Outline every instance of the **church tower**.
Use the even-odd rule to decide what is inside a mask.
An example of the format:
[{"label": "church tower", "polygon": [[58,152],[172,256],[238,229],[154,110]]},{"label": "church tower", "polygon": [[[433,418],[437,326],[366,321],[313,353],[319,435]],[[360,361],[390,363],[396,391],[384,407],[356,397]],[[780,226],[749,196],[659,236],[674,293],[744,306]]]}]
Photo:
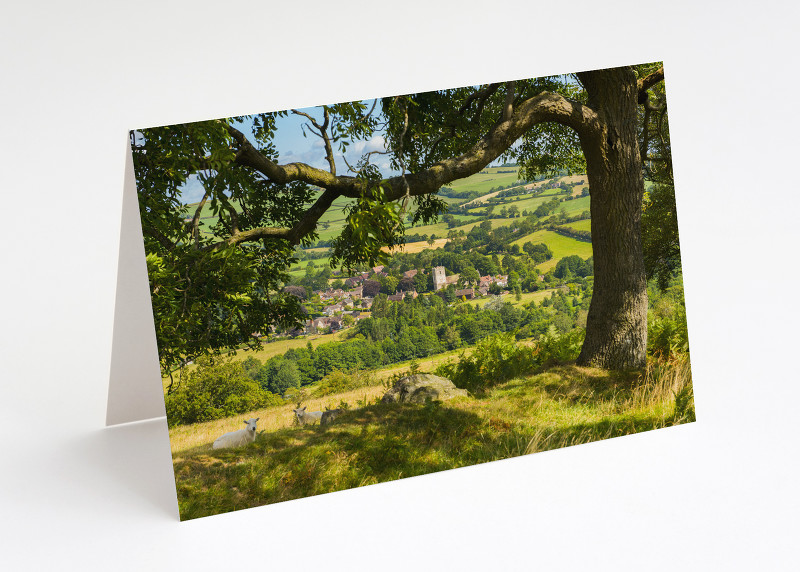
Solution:
[{"label": "church tower", "polygon": [[434,291],[437,291],[443,288],[447,285],[445,269],[443,266],[438,266],[433,268],[433,279]]}]

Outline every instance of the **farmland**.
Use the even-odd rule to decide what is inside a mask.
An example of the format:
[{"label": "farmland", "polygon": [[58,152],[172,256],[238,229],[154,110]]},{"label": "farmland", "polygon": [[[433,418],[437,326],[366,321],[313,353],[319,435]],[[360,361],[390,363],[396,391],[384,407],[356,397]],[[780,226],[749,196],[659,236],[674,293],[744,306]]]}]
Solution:
[{"label": "farmland", "polygon": [[[406,235],[416,239],[392,251],[384,270],[358,269],[388,292],[375,297],[370,313],[356,307],[340,313],[357,315],[344,330],[278,336],[255,351],[240,351],[215,361],[186,367],[175,394],[166,396],[172,451],[181,515],[185,519],[355,487],[618,436],[695,420],[687,356],[656,362],[643,371],[616,373],[574,366],[592,293],[591,242],[563,234],[591,231],[590,202],[580,175],[522,185],[510,168],[492,168],[451,185],[452,190],[474,193],[463,198],[444,197],[451,212],[433,224],[406,227]],[[320,288],[342,287],[346,273],[332,273],[327,243],[344,228],[346,200],[339,200],[320,220],[318,246],[296,251],[301,260],[289,272],[293,284],[306,288],[310,298],[304,302],[311,316],[319,316],[323,305]],[[480,277],[509,279],[498,293],[473,299],[446,289],[435,295],[423,288],[418,298],[387,302],[407,268],[424,277],[435,265],[443,265],[449,279],[474,263],[493,270],[481,270]],[[382,403],[381,397],[396,379],[413,372],[434,372],[470,389],[469,396],[422,405]],[[181,395],[217,371],[222,379],[238,379],[234,403],[254,399],[254,406],[190,421]],[[239,429],[243,418],[259,418],[256,442],[234,450],[213,450],[209,445],[222,433]],[[292,411],[298,402],[310,410],[343,409],[333,427],[298,427]],[[576,275],[563,270],[577,258]],[[212,394],[200,394],[195,399],[210,404]],[[495,381],[488,381],[492,370],[505,372]],[[219,412],[231,405],[226,400],[217,405]],[[312,290],[308,280],[321,275]],[[570,256],[559,272],[559,262]]]}]

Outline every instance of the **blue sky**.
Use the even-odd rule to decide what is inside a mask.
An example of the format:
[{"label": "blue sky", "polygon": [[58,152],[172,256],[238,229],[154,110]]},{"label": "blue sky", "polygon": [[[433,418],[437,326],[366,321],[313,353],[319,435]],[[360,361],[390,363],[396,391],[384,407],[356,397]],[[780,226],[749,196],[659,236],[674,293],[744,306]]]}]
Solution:
[{"label": "blue sky", "polygon": [[[330,167],[326,161],[323,140],[306,130],[307,136],[303,136],[302,124],[308,124],[309,120],[305,117],[291,114],[277,119],[277,128],[274,142],[279,155],[279,164],[299,162],[326,170]],[[351,165],[355,165],[363,154],[372,151],[385,151],[385,142],[381,133],[376,133],[369,140],[353,142],[348,148],[346,158]],[[204,194],[203,186],[194,178],[190,178],[183,190],[182,200],[188,204],[200,201]],[[399,174],[391,170],[388,156],[372,155],[371,162],[379,167],[383,176]],[[347,174],[347,167],[340,152],[334,147],[334,154],[338,175]],[[322,107],[298,109],[316,118],[318,124],[323,122]],[[373,100],[363,102],[371,108]],[[248,136],[247,129],[243,129]],[[493,164],[500,164],[496,160]]]},{"label": "blue sky", "polygon": [[[274,142],[279,154],[279,164],[285,164],[295,162],[302,162],[326,170],[330,167],[326,161],[323,140],[306,130],[307,136],[303,136],[302,124],[309,124],[308,118],[290,113],[287,117],[278,118],[276,134]],[[353,142],[348,148],[346,158],[351,165],[355,165],[364,152],[385,150],[385,143],[382,134],[375,134],[369,140]],[[191,178],[184,187],[182,198],[184,202],[191,203],[200,201],[205,193],[202,186],[195,178]],[[371,160],[385,176],[391,173],[388,156],[373,155]],[[340,152],[334,148],[334,155],[338,174],[347,174],[347,167]],[[315,118],[318,123],[322,123],[322,106],[318,107],[299,109]],[[366,103],[371,107],[372,99]]]}]

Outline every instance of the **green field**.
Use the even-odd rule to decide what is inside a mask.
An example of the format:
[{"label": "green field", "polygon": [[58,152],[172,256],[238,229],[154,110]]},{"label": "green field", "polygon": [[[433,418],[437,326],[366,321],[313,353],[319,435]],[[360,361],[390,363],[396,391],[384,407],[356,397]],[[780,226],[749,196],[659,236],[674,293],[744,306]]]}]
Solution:
[{"label": "green field", "polygon": [[529,197],[525,196],[519,197],[512,197],[495,206],[495,212],[499,211],[504,206],[509,206],[514,205],[521,211],[528,210],[530,214],[537,208],[546,202],[552,199],[552,195],[546,195],[542,194],[534,197]]},{"label": "green field", "polygon": [[[518,168],[514,167],[493,167],[485,169],[479,173],[466,178],[453,181],[445,186],[458,190],[472,190],[484,193],[488,192],[493,188],[500,186],[505,187],[512,185],[518,181]],[[514,173],[498,173],[498,171],[511,171],[513,169]]]},{"label": "green field", "polygon": [[[582,258],[590,257],[592,252],[591,244],[557,234],[551,231],[539,231],[511,243],[521,245],[527,241],[542,242],[548,245],[554,254],[553,259],[540,265],[540,269],[545,272],[554,267],[558,261],[565,256],[576,254]],[[457,190],[474,190],[487,193],[492,187],[512,185],[517,179],[516,173],[497,173],[501,170],[512,170],[512,167],[492,167],[470,177],[453,182],[448,186]],[[320,218],[318,230],[319,240],[330,240],[339,235],[345,220],[345,208],[353,199],[341,198],[335,201],[330,209]],[[498,212],[505,206],[515,205],[520,211],[533,212],[537,207],[560,193],[560,189],[548,189],[534,197],[527,195],[509,197],[494,206],[494,211]],[[445,222],[430,225],[407,227],[406,234],[434,235],[438,238],[445,238],[450,230]],[[589,209],[591,199],[587,196],[561,203],[556,212],[562,211],[573,216]],[[475,220],[453,229],[467,233],[474,227],[482,222],[469,215],[454,215],[458,221]],[[201,220],[201,224],[207,228],[217,222],[211,211],[211,207],[208,203],[203,209],[201,217],[213,217]],[[502,226],[513,226],[520,218],[496,218],[491,220],[492,229]],[[289,274],[294,277],[300,277],[310,261],[302,260],[290,270]],[[567,223],[572,228],[579,230],[590,230],[590,219]],[[319,269],[329,265],[330,257],[310,260],[315,268]],[[449,205],[464,201],[442,197]],[[485,211],[485,207],[472,211],[477,214]],[[194,212],[195,205],[189,205],[189,214]],[[579,180],[585,176],[579,175],[569,179]],[[316,253],[326,249],[310,249]],[[576,188],[576,193],[580,193],[582,186]]]},{"label": "green field", "polygon": [[563,225],[577,230],[590,231],[591,229],[591,219],[583,219],[575,222],[567,223]]},{"label": "green field", "polygon": [[540,230],[526,236],[511,243],[522,246],[526,242],[539,243],[543,243],[547,245],[553,253],[553,258],[538,266],[540,269],[545,272],[555,267],[558,261],[565,256],[577,255],[584,259],[592,256],[592,244],[561,235],[549,230]]},{"label": "green field", "polygon": [[569,215],[577,214],[581,212],[590,210],[590,196],[581,197],[581,198],[563,202],[559,206],[556,212],[560,211],[562,208]]},{"label": "green field", "polygon": [[[547,289],[534,292],[522,293],[519,301],[517,301],[514,294],[510,293],[506,293],[501,296],[502,300],[516,306],[524,306],[532,302],[540,303],[544,299],[549,297],[554,292],[558,289]],[[477,299],[476,303],[482,307],[492,300],[491,296],[486,298]]]}]

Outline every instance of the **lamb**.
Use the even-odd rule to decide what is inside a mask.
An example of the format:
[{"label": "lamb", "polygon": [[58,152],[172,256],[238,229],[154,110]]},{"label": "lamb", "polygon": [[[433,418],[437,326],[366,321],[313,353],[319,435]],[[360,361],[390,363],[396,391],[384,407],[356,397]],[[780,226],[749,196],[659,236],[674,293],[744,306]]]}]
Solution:
[{"label": "lamb", "polygon": [[255,441],[256,433],[256,423],[260,418],[252,418],[243,422],[248,426],[244,429],[226,433],[216,439],[211,448],[216,449],[238,447]]},{"label": "lamb", "polygon": [[326,410],[322,414],[320,422],[320,425],[327,425],[333,422],[333,420],[341,414],[345,410],[341,409],[330,409],[326,408]]},{"label": "lamb", "polygon": [[321,421],[323,414],[324,413],[320,411],[306,412],[306,407],[300,408],[298,402],[298,408],[294,409],[293,410],[300,425],[304,425],[308,423],[312,423],[312,424],[316,421]]}]

